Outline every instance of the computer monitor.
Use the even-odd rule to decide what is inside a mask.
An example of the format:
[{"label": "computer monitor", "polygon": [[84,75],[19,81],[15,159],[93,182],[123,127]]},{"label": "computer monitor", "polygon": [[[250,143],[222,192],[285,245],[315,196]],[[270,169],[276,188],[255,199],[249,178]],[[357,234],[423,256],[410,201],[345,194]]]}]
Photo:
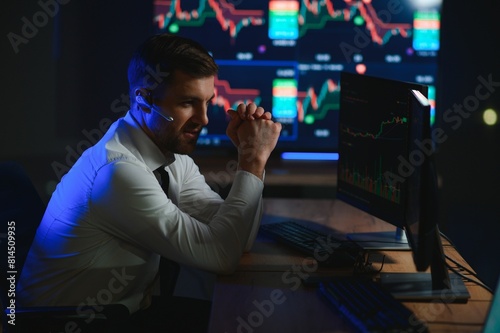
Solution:
[{"label": "computer monitor", "polygon": [[407,193],[405,189],[406,184],[396,181],[390,176],[397,175],[401,160],[408,155],[407,139],[409,115],[408,104],[408,91],[414,89],[428,95],[428,86],[420,84],[346,72],[342,72],[340,80],[341,84],[338,137],[339,137],[339,158],[337,172],[337,197],[396,226],[395,231],[374,233],[355,233],[347,236],[366,249],[403,250],[411,249],[402,231],[405,226],[405,203]]},{"label": "computer monitor", "polygon": [[[448,273],[438,226],[438,193],[437,178],[433,159],[434,149],[432,129],[430,123],[430,104],[426,96],[428,88],[424,85],[344,72],[341,75],[341,102],[339,122],[339,155],[337,197],[342,200],[373,215],[405,231],[417,272],[407,273],[381,273],[381,281],[393,294],[396,298],[411,300],[424,299],[437,299],[447,296],[447,301],[463,301],[469,299],[469,294],[460,277]],[[426,272],[430,266],[430,273]]]},{"label": "computer monitor", "polygon": [[[439,205],[438,190],[438,182],[434,158],[434,136],[430,123],[430,105],[428,100],[419,90],[410,90],[409,95],[409,104],[408,151],[406,156],[411,163],[405,175],[399,175],[402,182],[406,182],[405,186],[407,194],[405,220],[405,229],[413,254],[413,260],[418,273],[387,273],[381,274],[381,283],[389,289],[396,298],[408,300],[438,300],[449,303],[454,302],[465,302],[471,297],[460,276],[448,272],[439,229],[438,216]],[[430,267],[430,273],[424,272]]]},{"label": "computer monitor", "polygon": [[438,193],[437,176],[434,163],[434,145],[431,135],[429,116],[430,107],[427,99],[419,90],[409,90],[409,102],[408,151],[406,155],[410,164],[404,175],[393,176],[393,182],[406,182],[406,190],[407,196],[405,204],[405,231],[412,249],[414,262],[417,270],[422,271],[430,266],[435,239],[440,240],[440,236],[436,237],[438,230]]},{"label": "computer monitor", "polygon": [[230,107],[235,108],[239,103],[252,101],[272,112],[274,118],[282,123],[283,128],[273,157],[278,155],[284,159],[296,157],[300,159],[337,159],[339,146],[337,134],[340,91],[339,84],[341,70],[350,71],[424,83],[429,86],[429,97],[434,104],[436,97],[438,52],[440,44],[441,1],[396,0],[366,1],[302,1],[296,0],[206,1],[198,0],[166,1],[154,0],[154,22],[156,32],[169,32],[192,38],[202,43],[213,55],[221,71],[215,83],[216,97],[209,111],[209,123],[199,136],[197,153],[233,152],[232,145],[225,132],[227,122],[225,110]]}]

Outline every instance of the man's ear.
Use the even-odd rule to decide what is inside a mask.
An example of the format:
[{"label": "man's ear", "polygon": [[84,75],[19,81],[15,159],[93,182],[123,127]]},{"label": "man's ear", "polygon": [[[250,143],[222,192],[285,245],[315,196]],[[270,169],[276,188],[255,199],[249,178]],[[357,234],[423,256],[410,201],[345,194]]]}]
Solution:
[{"label": "man's ear", "polygon": [[150,99],[150,95],[149,91],[143,88],[139,88],[135,90],[135,100],[139,108],[143,110],[144,111],[149,113],[152,108],[152,107]]}]

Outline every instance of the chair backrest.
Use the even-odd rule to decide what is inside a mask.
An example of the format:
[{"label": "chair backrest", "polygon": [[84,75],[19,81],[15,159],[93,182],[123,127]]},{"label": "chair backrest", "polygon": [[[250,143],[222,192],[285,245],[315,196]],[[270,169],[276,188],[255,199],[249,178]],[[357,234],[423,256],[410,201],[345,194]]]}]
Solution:
[{"label": "chair backrest", "polygon": [[[39,224],[46,208],[44,203],[23,167],[18,162],[0,162],[0,219],[1,223],[0,236],[0,251],[8,255],[0,262],[0,290],[2,306],[0,333],[23,332],[54,332],[67,331],[68,323],[74,324],[80,327],[76,331],[97,333],[102,332],[112,333],[117,332],[131,332],[133,328],[129,325],[129,312],[126,306],[122,304],[112,304],[104,305],[100,311],[99,318],[94,318],[94,308],[88,310],[80,307],[44,307],[22,308],[16,304],[16,326],[9,324],[11,319],[8,305],[15,297],[8,295],[10,289],[16,287],[10,281],[17,282]],[[87,313],[93,317],[76,316],[81,313]],[[9,262],[8,257],[11,252],[14,261]],[[15,281],[6,279],[12,275],[15,276]]]},{"label": "chair backrest", "polygon": [[[14,287],[13,283],[17,282],[38,226],[41,220],[45,210],[45,205],[38,193],[30,178],[21,164],[11,161],[6,162],[0,162],[0,250],[2,254],[2,259],[0,262],[0,276],[1,300],[4,307],[8,305],[9,299],[7,292]],[[6,279],[15,275],[15,279]]]}]

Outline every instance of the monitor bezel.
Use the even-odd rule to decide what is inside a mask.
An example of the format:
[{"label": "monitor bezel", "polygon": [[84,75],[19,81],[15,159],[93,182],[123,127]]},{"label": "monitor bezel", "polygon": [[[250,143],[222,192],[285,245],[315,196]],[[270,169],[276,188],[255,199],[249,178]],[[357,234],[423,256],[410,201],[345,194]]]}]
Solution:
[{"label": "monitor bezel", "polygon": [[[427,99],[417,90],[409,90],[409,97],[410,117],[408,147],[408,156],[414,155],[413,161],[414,171],[407,179],[408,183],[407,189],[408,193],[406,204],[405,231],[413,253],[413,260],[418,271],[424,271],[431,265],[432,255],[436,240],[436,230],[438,226],[438,193],[437,176],[434,161],[434,151],[431,131],[430,116],[431,107]],[[423,141],[429,145],[424,152],[422,148]]]}]

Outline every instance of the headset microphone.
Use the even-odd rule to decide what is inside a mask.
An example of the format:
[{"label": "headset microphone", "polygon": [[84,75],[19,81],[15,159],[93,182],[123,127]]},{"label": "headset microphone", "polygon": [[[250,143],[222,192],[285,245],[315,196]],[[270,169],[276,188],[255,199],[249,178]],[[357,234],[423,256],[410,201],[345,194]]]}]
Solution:
[{"label": "headset microphone", "polygon": [[145,100],[143,96],[139,95],[136,96],[136,101],[140,106],[149,108],[150,109],[158,114],[166,120],[170,122],[174,120],[172,117],[164,115],[158,108],[156,105],[151,105]]},{"label": "headset microphone", "polygon": [[158,109],[154,104],[151,109],[162,117],[166,120],[170,122],[174,120],[171,116],[167,116],[165,115],[159,110]]}]

